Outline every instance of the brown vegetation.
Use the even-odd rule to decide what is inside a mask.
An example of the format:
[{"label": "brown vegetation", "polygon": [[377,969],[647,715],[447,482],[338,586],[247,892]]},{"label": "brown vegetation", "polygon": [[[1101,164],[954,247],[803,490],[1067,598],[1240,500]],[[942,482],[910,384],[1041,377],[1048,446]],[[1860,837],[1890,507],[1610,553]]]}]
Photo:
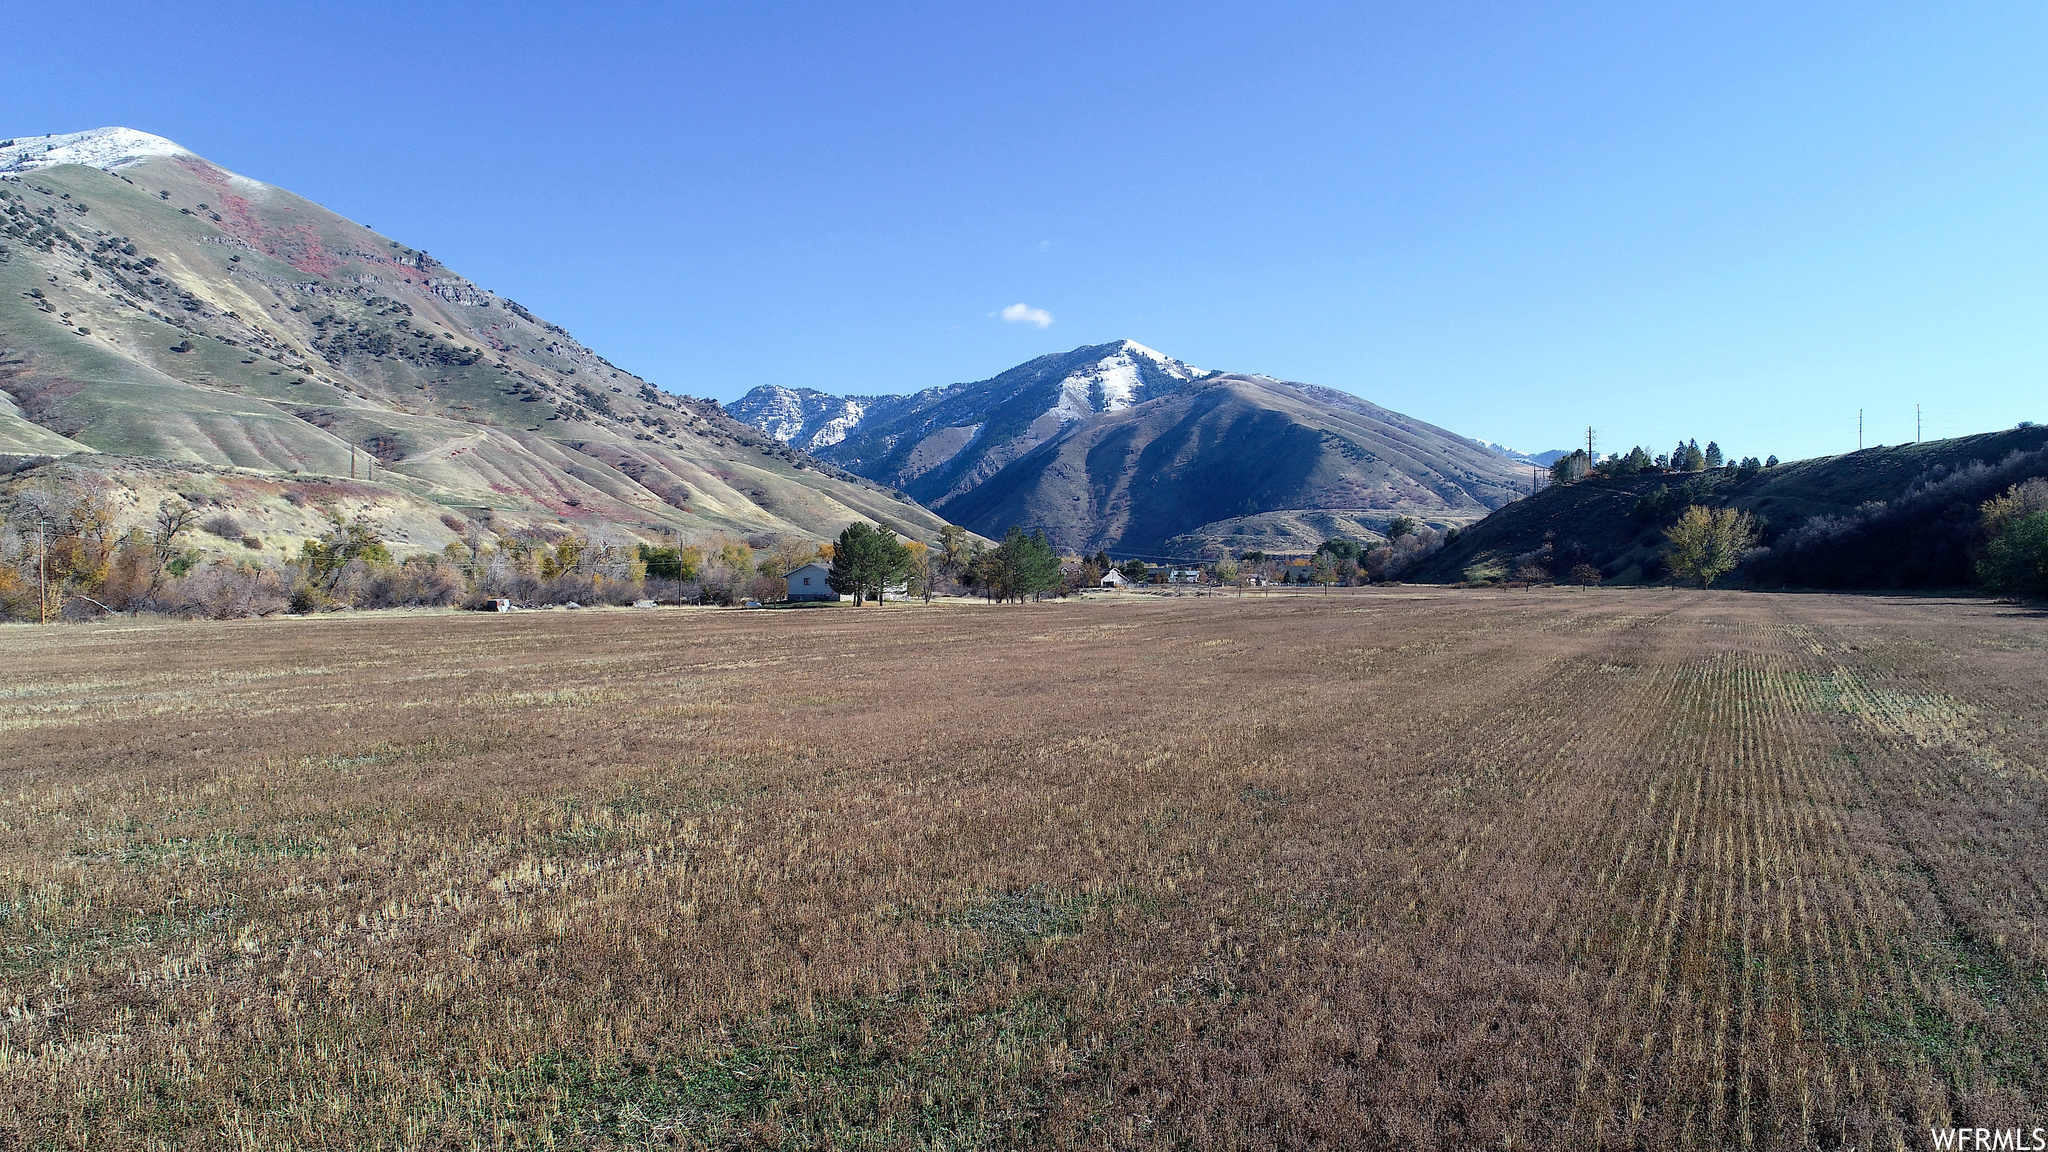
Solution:
[{"label": "brown vegetation", "polygon": [[1993,603],[1664,592],[1408,592],[1133,603],[770,613],[606,612],[97,625],[0,633],[0,1147],[994,1146],[1889,1148],[1937,1123],[2036,1123],[2048,1084],[2048,788],[2040,618]]}]

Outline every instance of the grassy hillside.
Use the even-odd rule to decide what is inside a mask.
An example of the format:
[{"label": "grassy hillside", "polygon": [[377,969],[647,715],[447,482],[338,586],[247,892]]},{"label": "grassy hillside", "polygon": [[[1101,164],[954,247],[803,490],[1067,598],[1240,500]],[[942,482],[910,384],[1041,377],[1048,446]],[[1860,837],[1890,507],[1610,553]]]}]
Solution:
[{"label": "grassy hillside", "polygon": [[715,403],[671,395],[622,370],[516,303],[479,288],[427,255],[293,195],[186,155],[153,157],[110,171],[75,164],[25,171],[0,182],[0,453],[93,453],[276,475],[383,478],[409,493],[504,528],[542,521],[669,529],[827,536],[854,518],[887,518],[912,535],[935,538],[938,518],[880,485],[818,463],[726,415]]},{"label": "grassy hillside", "polygon": [[[1733,467],[1696,473],[1653,473],[1556,485],[1499,509],[1410,573],[1412,580],[1442,582],[1509,577],[1524,559],[1549,547],[1557,575],[1574,563],[1591,563],[1611,582],[1638,583],[1662,578],[1664,531],[1689,504],[1741,509],[1756,517],[1762,542],[1776,555],[1757,555],[1729,580],[1770,586],[1935,587],[1968,582],[1966,532],[1974,524],[1977,505],[2022,478],[2048,473],[2048,428],[2035,427],[1863,451],[1788,463],[1746,476]],[[1854,568],[1841,567],[1853,556],[1862,557]]]}]

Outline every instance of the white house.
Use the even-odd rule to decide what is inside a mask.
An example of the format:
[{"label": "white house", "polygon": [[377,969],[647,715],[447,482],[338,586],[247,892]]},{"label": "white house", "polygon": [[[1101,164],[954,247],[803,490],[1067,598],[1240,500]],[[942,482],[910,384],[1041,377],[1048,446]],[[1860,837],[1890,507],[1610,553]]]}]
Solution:
[{"label": "white house", "polygon": [[788,599],[793,602],[822,601],[835,602],[841,599],[841,595],[828,585],[829,565],[815,561],[789,572],[785,577],[788,587]]},{"label": "white house", "polygon": [[1111,568],[1101,577],[1100,586],[1106,588],[1118,588],[1123,587],[1128,583],[1122,573],[1115,568]]}]

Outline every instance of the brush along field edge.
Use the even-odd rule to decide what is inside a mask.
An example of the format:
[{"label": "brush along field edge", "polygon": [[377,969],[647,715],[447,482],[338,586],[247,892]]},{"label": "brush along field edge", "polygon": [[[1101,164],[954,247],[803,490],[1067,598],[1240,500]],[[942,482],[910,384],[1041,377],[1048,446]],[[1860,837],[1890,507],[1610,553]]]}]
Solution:
[{"label": "brush along field edge", "polygon": [[138,625],[0,633],[0,1138],[8,1146],[929,1146],[1918,1147],[1928,1126],[2035,1122],[2048,1099],[2048,853],[2040,617],[1986,603],[1672,592],[1514,594],[1370,591],[1301,599],[734,615],[608,613]]}]

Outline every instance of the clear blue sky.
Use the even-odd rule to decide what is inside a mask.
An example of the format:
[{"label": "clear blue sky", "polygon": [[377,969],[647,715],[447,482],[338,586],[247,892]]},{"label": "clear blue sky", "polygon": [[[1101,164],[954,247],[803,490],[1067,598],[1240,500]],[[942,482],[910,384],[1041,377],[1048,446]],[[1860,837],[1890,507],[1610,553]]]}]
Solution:
[{"label": "clear blue sky", "polygon": [[[1715,438],[1733,452],[1801,456],[1853,449],[1859,407],[1872,443],[1911,440],[1917,402],[1931,437],[2048,419],[2048,6],[2033,4],[1026,4],[168,5],[105,3],[0,13],[6,132],[30,134],[119,124],[165,135],[233,170],[288,187],[418,247],[558,322],[613,360],[671,389],[729,399],[760,383],[879,393],[982,378],[1042,352],[1128,336],[1193,363],[1330,384],[1463,433],[1534,450],[1579,442],[1596,425],[1603,449]],[[1000,318],[1017,303],[1051,314],[1050,327]]]}]

